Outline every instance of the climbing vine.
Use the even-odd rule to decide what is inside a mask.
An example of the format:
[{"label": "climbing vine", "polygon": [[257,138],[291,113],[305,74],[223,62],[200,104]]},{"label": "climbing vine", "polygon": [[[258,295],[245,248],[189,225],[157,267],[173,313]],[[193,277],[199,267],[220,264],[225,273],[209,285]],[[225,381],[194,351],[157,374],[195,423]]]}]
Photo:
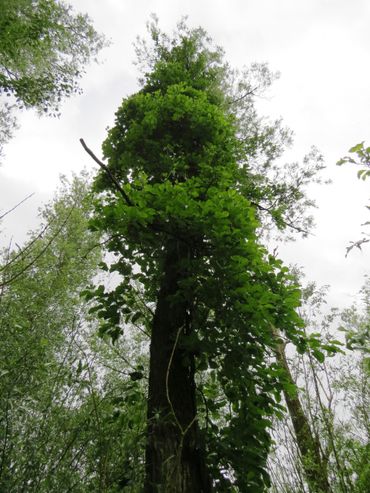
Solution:
[{"label": "climbing vine", "polygon": [[151,337],[149,376],[145,491],[262,491],[269,484],[266,463],[270,442],[269,430],[273,416],[282,412],[280,394],[291,385],[274,357],[277,331],[303,353],[309,344],[322,357],[317,337],[306,338],[302,321],[295,311],[300,303],[300,291],[288,268],[264,246],[261,237],[262,225],[304,232],[310,221],[300,213],[310,204],[304,193],[304,186],[321,166],[320,158],[300,171],[296,166],[277,177],[275,164],[290,136],[279,122],[265,123],[257,116],[254,99],[274,78],[266,66],[256,66],[238,76],[224,61],[222,51],[214,47],[202,29],[190,29],[182,22],[173,37],[163,35],[154,21],[150,26],[153,45],[139,44],[137,52],[143,71],[140,91],[123,100],[103,147],[105,160],[95,181],[95,214],[90,227],[107,235],[106,245],[114,260],[107,262],[104,269],[120,274],[117,288],[109,290],[102,285],[89,295],[102,319],[100,334],[115,340],[129,330],[130,323],[140,323]]}]

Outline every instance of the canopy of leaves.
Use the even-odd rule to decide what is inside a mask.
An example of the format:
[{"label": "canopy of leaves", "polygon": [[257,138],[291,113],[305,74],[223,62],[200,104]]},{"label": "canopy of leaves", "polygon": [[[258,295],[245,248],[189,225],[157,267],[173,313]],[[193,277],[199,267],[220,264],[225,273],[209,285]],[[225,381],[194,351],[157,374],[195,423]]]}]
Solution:
[{"label": "canopy of leaves", "polygon": [[0,5],[1,14],[0,21],[0,93],[14,95],[18,104],[28,107],[35,107],[43,111],[57,111],[58,105],[62,98],[69,96],[78,90],[77,82],[82,72],[84,66],[102,47],[104,43],[103,38],[95,31],[86,15],[74,14],[70,6],[63,2],[54,0],[1,0]]},{"label": "canopy of leaves", "polygon": [[87,15],[76,14],[68,4],[59,0],[0,0],[0,111],[0,154],[5,143],[10,139],[15,126],[14,109],[19,108],[35,108],[41,113],[59,115],[59,107],[62,100],[81,91],[78,82],[83,73],[85,65],[96,56],[106,42],[94,29]]}]

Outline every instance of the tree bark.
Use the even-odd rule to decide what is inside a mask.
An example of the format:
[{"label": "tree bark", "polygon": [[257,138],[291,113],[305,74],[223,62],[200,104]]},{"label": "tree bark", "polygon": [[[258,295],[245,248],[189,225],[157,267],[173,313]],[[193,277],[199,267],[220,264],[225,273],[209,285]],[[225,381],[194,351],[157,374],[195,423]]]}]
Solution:
[{"label": "tree bark", "polygon": [[189,248],[183,242],[172,240],[167,246],[163,275],[158,296],[156,309],[153,319],[150,352],[149,392],[148,399],[145,493],[207,493],[212,491],[212,484],[207,474],[203,451],[199,441],[199,430],[197,420],[196,397],[196,389],[194,377],[194,354],[184,349],[181,343],[192,330],[189,300],[182,296],[179,287],[179,282],[185,278],[184,263],[190,256]]},{"label": "tree bark", "polygon": [[[326,460],[321,457],[319,439],[313,435],[309,422],[305,414],[297,394],[293,396],[284,390],[284,395],[294,430],[299,451],[301,455],[303,470],[311,493],[330,493],[331,489],[329,484]],[[284,345],[278,342],[276,354],[277,360],[285,370],[288,381],[295,386],[285,354]]]}]

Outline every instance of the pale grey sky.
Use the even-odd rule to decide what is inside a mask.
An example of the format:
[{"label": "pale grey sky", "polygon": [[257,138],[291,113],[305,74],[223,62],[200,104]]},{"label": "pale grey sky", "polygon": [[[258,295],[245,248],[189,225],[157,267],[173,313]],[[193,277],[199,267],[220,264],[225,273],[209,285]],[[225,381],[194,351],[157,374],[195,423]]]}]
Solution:
[{"label": "pale grey sky", "polygon": [[365,246],[363,253],[355,251],[345,260],[345,248],[351,240],[361,238],[361,223],[369,218],[365,206],[370,195],[369,182],[358,182],[355,169],[336,168],[335,162],[346,153],[349,147],[363,140],[370,142],[370,62],[370,2],[365,0],[241,0],[189,0],[69,0],[76,10],[89,13],[97,29],[111,39],[112,45],[101,54],[102,64],[89,67],[82,83],[85,93],[64,103],[60,120],[40,119],[31,111],[22,114],[19,119],[21,127],[5,150],[6,156],[0,169],[0,210],[6,209],[33,191],[36,195],[3,223],[2,243],[12,237],[21,242],[25,231],[36,224],[37,206],[49,197],[57,186],[59,174],[95,167],[78,142],[81,136],[98,155],[108,126],[112,124],[115,112],[122,98],[137,90],[133,43],[137,35],[145,35],[145,24],[152,12],[157,13],[163,30],[172,30],[181,16],[188,15],[189,25],[204,27],[218,44],[224,47],[227,59],[236,68],[253,62],[268,62],[271,68],[281,72],[281,76],[260,104],[261,112],[272,117],[282,116],[285,122],[295,133],[295,145],[286,157],[287,161],[300,160],[313,144],[323,153],[327,167],[326,175],[334,180],[332,185],[312,188],[312,194],[317,199],[318,209],[314,212],[317,226],[311,238],[278,247],[283,260],[303,265],[307,279],[331,285],[330,303],[344,307],[355,300],[365,273],[369,273],[370,248]]}]

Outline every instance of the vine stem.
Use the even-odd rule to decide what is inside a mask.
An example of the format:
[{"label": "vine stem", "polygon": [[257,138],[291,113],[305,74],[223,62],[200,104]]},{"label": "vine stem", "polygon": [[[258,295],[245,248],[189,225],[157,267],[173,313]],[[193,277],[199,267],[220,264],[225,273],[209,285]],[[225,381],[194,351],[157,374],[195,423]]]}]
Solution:
[{"label": "vine stem", "polygon": [[170,477],[171,479],[176,470],[179,465],[183,447],[184,439],[187,433],[191,428],[197,419],[196,414],[194,417],[186,427],[185,430],[182,426],[177,417],[170,397],[169,388],[169,376],[171,367],[173,360],[174,355],[178,342],[181,332],[184,328],[184,324],[178,329],[170,357],[166,373],[166,395],[168,403],[170,407],[176,423],[180,431],[181,435],[180,441],[177,449],[176,453],[168,458],[165,462],[175,459],[175,464]]},{"label": "vine stem", "polygon": [[169,388],[169,376],[171,367],[173,360],[174,355],[178,342],[180,334],[184,327],[184,325],[182,325],[178,330],[176,336],[174,344],[171,353],[166,373],[166,395],[168,403],[177,425],[180,430],[182,435],[184,435],[184,431],[177,417],[170,397]]}]

